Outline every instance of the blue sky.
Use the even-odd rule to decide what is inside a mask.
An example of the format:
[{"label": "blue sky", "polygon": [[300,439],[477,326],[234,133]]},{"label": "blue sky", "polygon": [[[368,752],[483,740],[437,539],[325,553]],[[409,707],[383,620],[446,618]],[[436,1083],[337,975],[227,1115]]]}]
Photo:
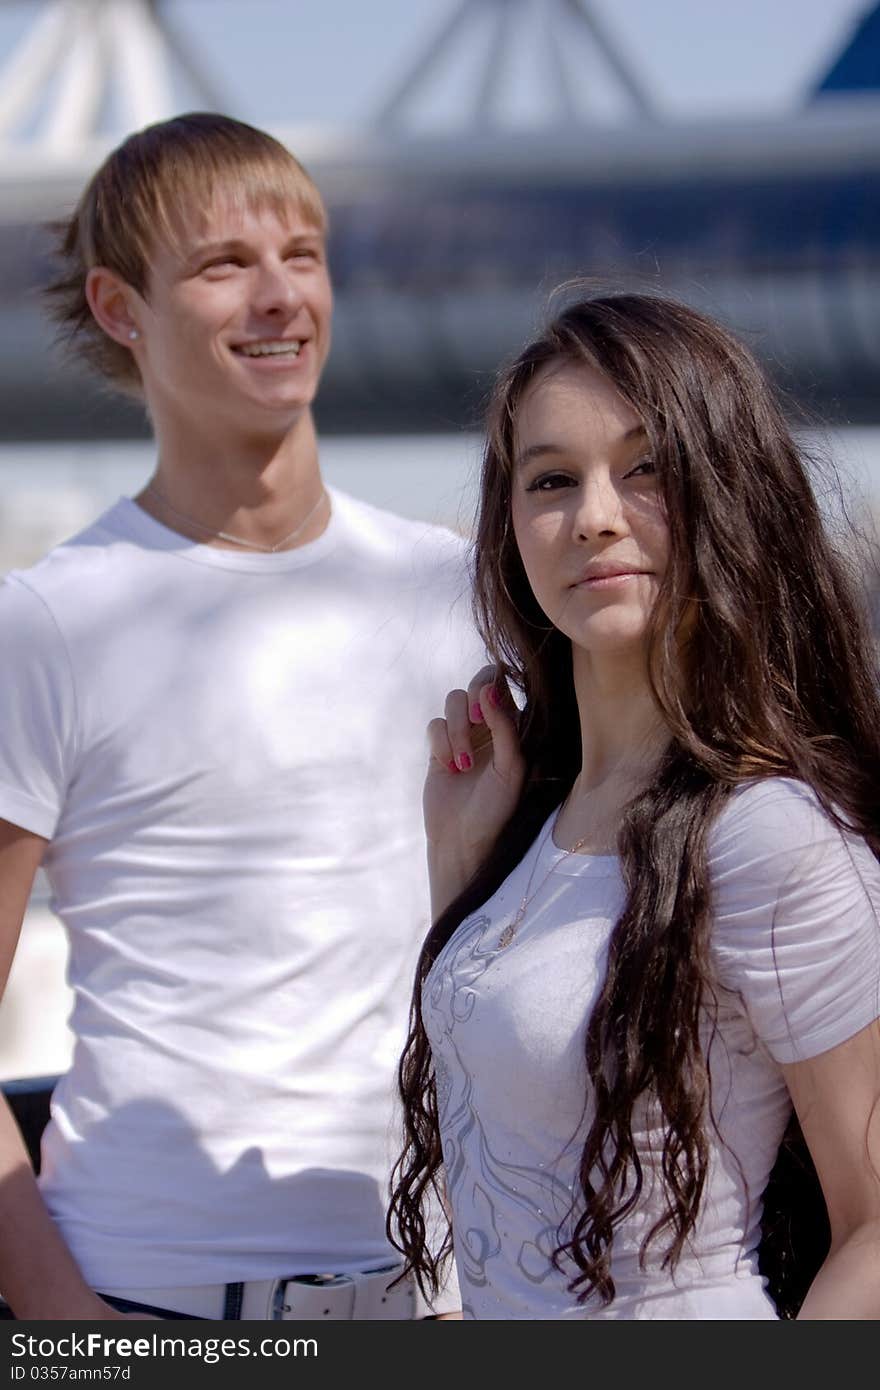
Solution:
[{"label": "blue sky", "polygon": [[[163,6],[212,72],[231,112],[263,124],[359,123],[369,119],[402,70],[412,61],[458,0],[165,0]],[[593,8],[650,93],[657,111],[666,118],[772,114],[796,107],[870,4],[868,0],[592,0]],[[460,45],[426,94],[419,111],[420,124],[450,125],[461,119],[473,74],[470,66],[478,47],[476,26],[469,44]],[[505,106],[523,121],[539,106],[537,87],[514,54]],[[40,0],[0,0],[0,57],[9,52]],[[598,116],[612,105],[604,99],[602,73],[593,71],[587,82]]]}]

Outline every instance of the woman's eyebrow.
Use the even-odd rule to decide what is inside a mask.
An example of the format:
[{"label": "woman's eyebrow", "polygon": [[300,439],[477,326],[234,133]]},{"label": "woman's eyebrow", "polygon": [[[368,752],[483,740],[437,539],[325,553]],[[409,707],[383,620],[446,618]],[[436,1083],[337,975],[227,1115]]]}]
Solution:
[{"label": "woman's eyebrow", "polygon": [[514,462],[514,467],[520,467],[535,458],[549,455],[554,456],[562,456],[566,451],[561,445],[548,442],[532,444],[516,455]]},{"label": "woman's eyebrow", "polygon": [[[521,467],[530,461],[539,457],[564,455],[567,451],[562,445],[551,442],[540,442],[527,446],[515,456],[514,467]],[[647,438],[647,430],[640,422],[627,430],[617,441],[618,445],[628,443]]]}]

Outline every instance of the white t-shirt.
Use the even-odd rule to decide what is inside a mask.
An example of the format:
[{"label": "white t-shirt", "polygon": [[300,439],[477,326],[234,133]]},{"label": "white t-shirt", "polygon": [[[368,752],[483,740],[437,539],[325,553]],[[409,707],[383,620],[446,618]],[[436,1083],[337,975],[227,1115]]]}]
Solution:
[{"label": "white t-shirt", "polygon": [[484,658],[470,622],[463,543],[450,532],[391,516],[334,491],[329,526],[315,543],[277,554],[254,554],[197,545],[164,528],[127,498],[28,572],[13,574],[0,589],[0,816],[51,840],[45,864],[57,911],[69,933],[75,1046],[71,1070],[57,1088],[43,1150],[42,1193],[89,1282],[96,1287],[175,1286],[361,1267],[384,1260],[390,1117],[416,955],[429,914],[420,798],[427,758],[425,729],[451,685],[465,684]]},{"label": "white t-shirt", "polygon": [[[582,1210],[577,1170],[588,1123],[583,1045],[587,1020],[605,977],[608,940],[626,898],[616,856],[564,855],[551,840],[555,814],[514,872],[481,910],[463,922],[439,955],[423,989],[424,1020],[433,1052],[447,1186],[451,1203],[456,1261],[466,1319],[755,1319],[776,1317],[757,1267],[761,1200],[792,1105],[779,1066],[829,1050],[880,1016],[880,866],[861,839],[840,834],[804,785],[784,778],[744,786],[733,795],[711,830],[708,867],[715,909],[711,947],[719,989],[718,1031],[711,1042],[705,1029],[717,1134],[709,1126],[710,1171],[696,1230],[674,1276],[660,1268],[664,1239],[649,1246],[647,1269],[639,1270],[640,1242],[663,1207],[653,1187],[663,1131],[646,1103],[633,1120],[646,1187],[635,1211],[615,1233],[611,1262],[617,1297],[605,1310],[594,1297],[581,1306],[567,1288],[574,1264],[557,1273],[550,1262],[560,1222],[569,1231],[572,1200]],[[535,894],[510,944],[499,949],[499,937],[531,890]]]}]

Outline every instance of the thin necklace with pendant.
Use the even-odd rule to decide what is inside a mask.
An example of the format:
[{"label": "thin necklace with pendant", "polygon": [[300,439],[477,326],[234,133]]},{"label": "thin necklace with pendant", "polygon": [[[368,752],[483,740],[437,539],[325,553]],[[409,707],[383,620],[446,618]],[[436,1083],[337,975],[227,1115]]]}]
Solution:
[{"label": "thin necklace with pendant", "polygon": [[558,811],[551,819],[539,843],[522,899],[513,918],[503,929],[498,939],[497,948],[504,949],[512,942],[524,917],[529,904],[533,901],[561,863],[584,848],[589,841],[589,836],[579,840],[568,850],[560,852],[534,890],[530,891],[538,865],[552,834],[559,815]]},{"label": "thin necklace with pendant", "polygon": [[298,526],[291,532],[273,545],[268,545],[238,537],[224,531],[211,528],[177,511],[152,483],[145,485],[143,491],[160,502],[171,516],[210,537],[223,540],[234,545],[267,553],[275,553],[287,546],[300,535],[317,513],[321,505],[327,498],[326,490],[322,487],[318,500]]}]

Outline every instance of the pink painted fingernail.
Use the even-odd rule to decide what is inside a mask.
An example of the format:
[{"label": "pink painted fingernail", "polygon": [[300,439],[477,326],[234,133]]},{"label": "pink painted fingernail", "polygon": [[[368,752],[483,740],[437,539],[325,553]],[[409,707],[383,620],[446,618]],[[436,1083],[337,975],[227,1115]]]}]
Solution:
[{"label": "pink painted fingernail", "polygon": [[455,760],[450,760],[447,765],[449,771],[456,774],[459,770]]},{"label": "pink painted fingernail", "polygon": [[483,722],[483,712],[479,702],[473,702],[470,707],[470,718],[471,722],[477,724]]},{"label": "pink painted fingernail", "polygon": [[472,765],[472,761],[469,755],[465,753],[461,753],[458,758],[458,766],[462,772],[470,769]]}]

